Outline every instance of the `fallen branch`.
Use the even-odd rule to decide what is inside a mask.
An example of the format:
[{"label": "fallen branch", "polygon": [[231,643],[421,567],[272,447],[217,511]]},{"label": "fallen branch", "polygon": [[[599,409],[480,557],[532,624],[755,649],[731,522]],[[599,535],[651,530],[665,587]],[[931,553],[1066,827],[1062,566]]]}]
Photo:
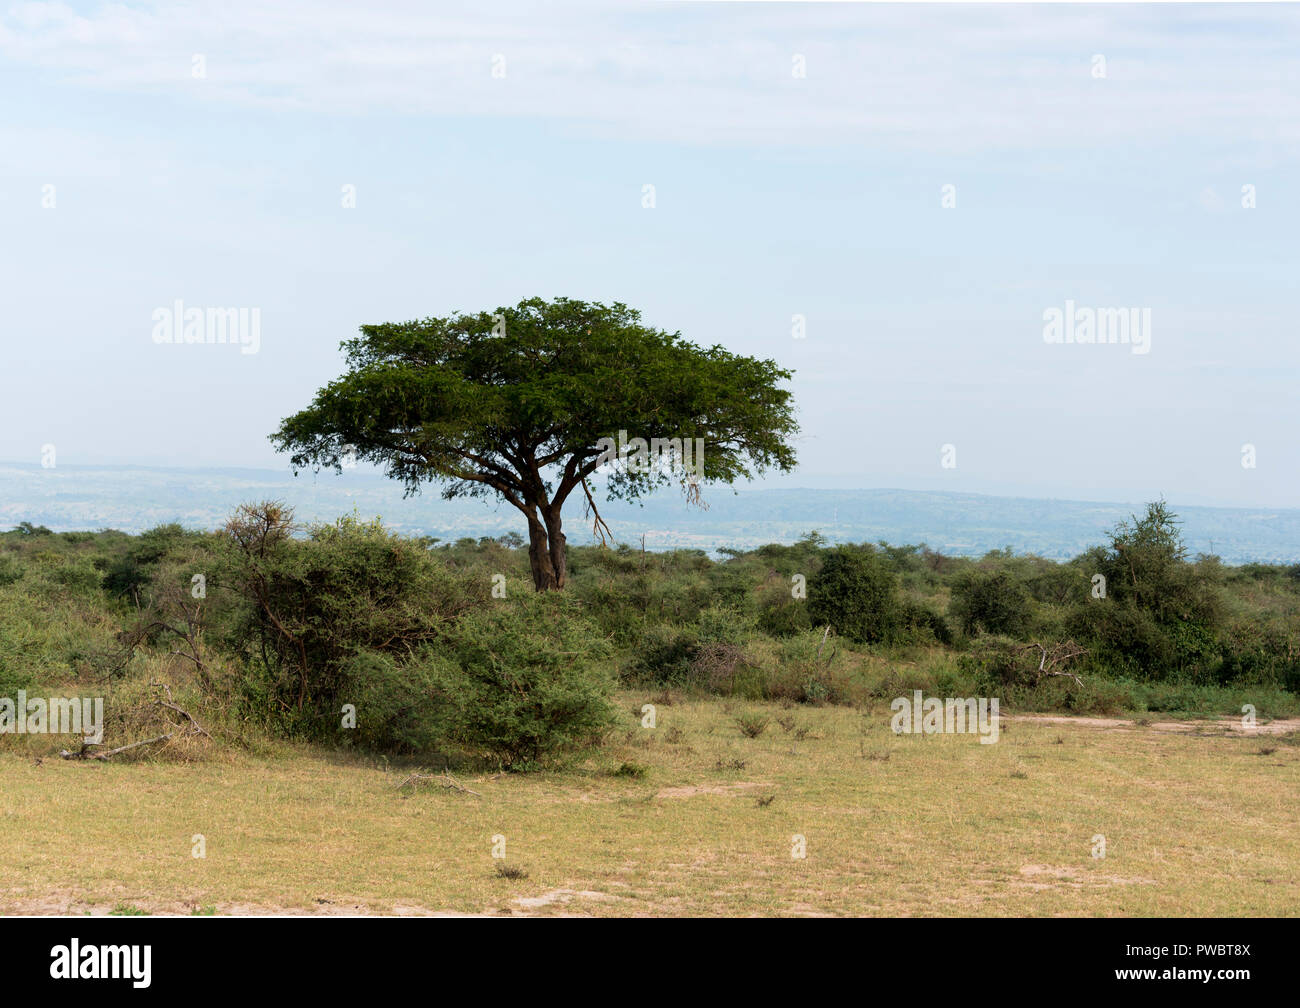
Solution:
[{"label": "fallen branch", "polygon": [[176,725],[164,716],[163,721],[171,730],[165,733],[100,752],[91,752],[92,748],[98,748],[102,743],[84,741],[78,751],[60,750],[60,756],[64,759],[88,759],[106,761],[115,756],[141,747],[169,741],[173,739],[201,735],[212,741],[212,737],[190,713],[174,703],[170,687],[165,683],[151,681],[150,686],[163,691],[167,699],[156,698],[150,703],[136,708],[136,712],[147,711],[151,708],[169,710],[182,716],[189,724]]},{"label": "fallen branch", "polygon": [[1021,648],[1022,651],[1038,648],[1041,653],[1038,671],[1039,677],[1050,676],[1071,678],[1082,688],[1083,681],[1077,674],[1062,670],[1055,670],[1053,666],[1064,663],[1072,659],[1088,653],[1086,649],[1081,647],[1070,640],[1063,644],[1053,646],[1051,650],[1039,643],[1033,642]]},{"label": "fallen branch", "polygon": [[399,790],[409,784],[414,787],[417,782],[424,781],[434,781],[444,788],[478,797],[482,797],[480,793],[459,784],[446,774],[436,775],[429,775],[417,773],[412,773],[397,786]]},{"label": "fallen branch", "polygon": [[187,718],[192,727],[191,731],[197,734],[201,734],[211,739],[211,735],[186,711],[179,707],[169,702],[160,700],[155,703],[160,706],[176,712]]},{"label": "fallen branch", "polygon": [[152,744],[172,738],[176,733],[172,732],[149,739],[142,740],[99,753],[91,753],[87,751],[90,747],[99,745],[99,743],[83,743],[81,749],[75,753],[65,750],[60,750],[60,756],[65,759],[82,759],[107,760],[116,755],[138,747]]},{"label": "fallen branch", "polygon": [[152,682],[151,686],[160,687],[167,693],[167,700],[154,700],[155,705],[171,710],[181,715],[189,721],[193,733],[201,734],[211,740],[211,736],[197,721],[190,713],[174,704],[169,686],[165,683]]}]

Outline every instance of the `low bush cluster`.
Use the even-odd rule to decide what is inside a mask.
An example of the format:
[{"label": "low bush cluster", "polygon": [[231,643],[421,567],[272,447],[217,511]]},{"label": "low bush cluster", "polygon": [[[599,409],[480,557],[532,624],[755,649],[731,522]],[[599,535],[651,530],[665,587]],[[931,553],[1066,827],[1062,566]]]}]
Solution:
[{"label": "low bush cluster", "polygon": [[1115,529],[1107,542],[1065,564],[996,550],[979,559],[944,556],[924,546],[828,545],[820,535],[711,559],[698,549],[651,553],[626,548],[569,547],[569,586],[562,593],[535,594],[520,537],[449,542],[400,536],[358,516],[302,529],[283,505],[266,503],[240,508],[221,531],[202,533],[167,524],[135,537],[116,532],[58,534],[28,523],[0,536],[0,696],[53,681],[148,693],[157,678],[178,684],[232,737],[247,741],[249,730],[378,752],[420,754],[518,769],[554,764],[596,745],[618,721],[610,697],[620,686],[692,691],[789,704],[870,704],[919,689],[945,696],[996,695],[1009,707],[1110,714],[1122,711],[1238,713],[1243,703],[1280,713],[1296,712],[1300,678],[1300,566],[1223,567],[1214,557],[1186,557],[1175,516],[1160,502]]}]

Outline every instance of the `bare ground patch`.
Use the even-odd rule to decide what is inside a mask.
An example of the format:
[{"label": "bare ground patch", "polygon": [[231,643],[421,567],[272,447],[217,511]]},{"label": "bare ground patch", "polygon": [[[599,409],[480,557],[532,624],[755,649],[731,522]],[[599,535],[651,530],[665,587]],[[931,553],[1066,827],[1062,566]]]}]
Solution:
[{"label": "bare ground patch", "polygon": [[225,916],[360,916],[392,914],[430,916],[449,915],[444,911],[406,905],[383,910],[344,900],[318,899],[311,906],[289,907],[242,901],[232,902],[124,897],[116,901],[90,902],[71,890],[36,896],[0,896],[0,914],[18,916],[96,917],[117,915],[188,916],[215,914]]},{"label": "bare ground patch", "polygon": [[1019,868],[1020,879],[1013,879],[1011,884],[1025,886],[1035,889],[1048,889],[1062,885],[1074,888],[1122,886],[1129,885],[1157,885],[1156,880],[1148,878],[1127,878],[1119,876],[1094,874],[1079,868],[1036,864],[1026,864]]},{"label": "bare ground patch", "polygon": [[536,897],[517,897],[511,902],[525,909],[535,909],[547,907],[558,904],[567,904],[575,900],[611,901],[618,898],[610,894],[595,891],[560,888],[540,895]]},{"label": "bare ground patch", "polygon": [[1154,731],[1188,733],[1211,731],[1226,732],[1245,736],[1270,735],[1286,735],[1300,730],[1300,718],[1281,719],[1249,726],[1234,718],[1152,722],[1145,724],[1130,719],[1028,714],[1018,715],[1000,715],[1005,720],[1016,722],[1067,725],[1112,730],[1143,728]]},{"label": "bare ground patch", "polygon": [[717,795],[725,795],[748,791],[766,786],[760,782],[740,782],[735,784],[719,785],[690,785],[664,788],[657,792],[656,798],[674,798],[691,797],[702,794]]}]

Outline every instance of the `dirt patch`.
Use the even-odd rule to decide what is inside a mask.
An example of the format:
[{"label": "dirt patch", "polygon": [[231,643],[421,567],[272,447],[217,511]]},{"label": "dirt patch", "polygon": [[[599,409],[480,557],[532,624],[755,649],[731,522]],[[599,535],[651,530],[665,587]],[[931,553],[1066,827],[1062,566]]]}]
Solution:
[{"label": "dirt patch", "polygon": [[514,899],[513,903],[526,909],[537,909],[557,904],[566,904],[576,899],[588,899],[600,901],[610,901],[618,898],[609,894],[595,891],[566,889],[562,888],[534,897],[521,897]]},{"label": "dirt patch", "polygon": [[1158,885],[1155,879],[1137,877],[1129,878],[1112,875],[1101,875],[1075,868],[1034,864],[1020,866],[1019,872],[1022,877],[1012,883],[1035,889],[1047,889],[1062,885],[1072,888],[1121,886],[1130,885]]},{"label": "dirt patch", "polygon": [[1281,719],[1246,727],[1238,717],[1215,720],[1158,721],[1143,725],[1128,719],[1025,714],[1021,715],[1001,715],[1002,719],[1015,722],[1070,725],[1113,730],[1143,728],[1154,731],[1186,733],[1209,730],[1246,736],[1269,735],[1283,735],[1300,730],[1300,718]]},{"label": "dirt patch", "polygon": [[98,917],[122,915],[125,910],[131,915],[168,916],[185,916],[208,915],[213,912],[219,916],[255,917],[268,916],[425,916],[438,917],[478,916],[407,904],[397,904],[387,911],[343,900],[316,899],[311,906],[292,907],[240,901],[211,903],[174,900],[136,899],[124,897],[119,900],[100,903],[87,902],[71,891],[36,896],[17,896],[0,894],[0,914],[13,916]]},{"label": "dirt patch", "polygon": [[750,790],[763,787],[763,783],[755,782],[742,782],[728,785],[693,785],[665,788],[656,793],[656,798],[673,798],[690,797],[702,794],[717,795],[726,795]]},{"label": "dirt patch", "polygon": [[1057,867],[1044,865],[1030,864],[1022,866],[1019,870],[1020,874],[1027,877],[1047,876],[1053,878],[1076,881],[1077,872],[1074,868]]}]

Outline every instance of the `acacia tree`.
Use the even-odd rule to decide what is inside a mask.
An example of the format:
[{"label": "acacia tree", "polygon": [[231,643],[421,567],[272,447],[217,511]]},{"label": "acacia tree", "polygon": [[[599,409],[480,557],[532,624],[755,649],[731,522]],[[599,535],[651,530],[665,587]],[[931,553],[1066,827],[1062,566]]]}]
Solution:
[{"label": "acacia tree", "polygon": [[[718,345],[705,348],[641,323],[640,313],[620,303],[609,305],[562,299],[532,299],[492,312],[361,327],[361,336],[343,343],[348,372],[318,392],[310,407],[286,419],[271,439],[280,451],[290,451],[293,468],[332,467],[339,471],[350,454],[382,467],[412,495],[425,482],[441,483],[443,498],[495,495],[519,510],[526,518],[531,569],[537,591],[562,588],[567,580],[562,508],[580,487],[603,542],[606,530],[587,479],[601,467],[606,499],[634,500],[657,487],[679,481],[696,498],[700,483],[729,483],[773,468],[789,472],[796,459],[789,439],[797,431],[789,391],[778,386],[792,375],[772,361],[734,355]],[[628,438],[702,439],[704,456],[690,476],[672,465],[630,466],[610,461],[609,444],[625,431]]]}]

